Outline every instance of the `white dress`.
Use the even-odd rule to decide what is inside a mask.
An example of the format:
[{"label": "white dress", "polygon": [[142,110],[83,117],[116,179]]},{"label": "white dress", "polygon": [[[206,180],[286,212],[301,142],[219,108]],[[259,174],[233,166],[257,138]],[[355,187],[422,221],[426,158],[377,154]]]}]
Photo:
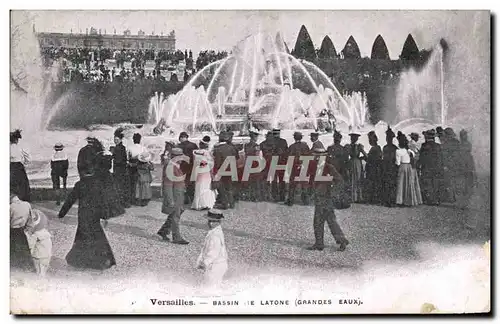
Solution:
[{"label": "white dress", "polygon": [[202,250],[197,260],[196,266],[204,265],[204,277],[203,283],[206,288],[217,289],[222,282],[224,275],[228,268],[228,259],[224,236],[221,225],[218,225],[209,231],[206,236]]},{"label": "white dress", "polygon": [[216,191],[211,189],[212,178],[211,171],[214,164],[212,156],[208,150],[195,150],[194,155],[195,159],[193,164],[197,167],[193,170],[196,175],[195,188],[195,193],[192,205],[191,207],[196,210],[206,209],[210,209],[214,206],[216,199]]}]

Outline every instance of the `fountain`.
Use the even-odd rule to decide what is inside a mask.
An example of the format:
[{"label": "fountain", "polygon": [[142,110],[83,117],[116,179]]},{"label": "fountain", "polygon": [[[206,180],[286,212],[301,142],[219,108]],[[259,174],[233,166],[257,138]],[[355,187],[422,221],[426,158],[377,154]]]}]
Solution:
[{"label": "fountain", "polygon": [[230,56],[210,64],[197,73],[179,93],[170,96],[165,100],[162,95],[155,94],[151,101],[149,109],[151,122],[158,123],[163,119],[168,128],[179,130],[187,130],[194,134],[204,131],[218,132],[228,127],[234,130],[242,130],[250,124],[260,129],[283,128],[318,129],[322,124],[333,123],[346,129],[364,127],[367,119],[367,108],[365,95],[356,93],[349,97],[344,98],[326,75],[312,63],[298,59],[287,53],[283,41],[265,33],[259,33],[240,42],[233,50]]}]

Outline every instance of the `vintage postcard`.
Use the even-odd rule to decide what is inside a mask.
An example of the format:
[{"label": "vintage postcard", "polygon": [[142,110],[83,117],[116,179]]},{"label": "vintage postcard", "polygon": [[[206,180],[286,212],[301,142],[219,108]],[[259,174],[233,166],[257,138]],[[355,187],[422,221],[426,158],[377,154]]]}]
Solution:
[{"label": "vintage postcard", "polygon": [[15,11],[10,11],[10,309],[12,314],[365,314],[490,313],[491,170],[490,159],[491,12],[487,11],[188,11],[106,11]]}]

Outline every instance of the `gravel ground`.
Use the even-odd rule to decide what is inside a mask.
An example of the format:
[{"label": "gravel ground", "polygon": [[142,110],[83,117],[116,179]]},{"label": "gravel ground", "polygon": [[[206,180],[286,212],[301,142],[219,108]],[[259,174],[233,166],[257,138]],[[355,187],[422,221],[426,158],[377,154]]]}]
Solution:
[{"label": "gravel ground", "polygon": [[[463,311],[471,309],[471,299],[467,296],[468,304],[453,302],[461,294],[470,294],[471,289],[464,288],[464,278],[470,281],[471,273],[464,272],[485,260],[481,247],[489,238],[489,203],[485,204],[482,195],[478,194],[468,210],[460,210],[452,206],[403,208],[392,208],[355,204],[349,209],[336,212],[339,222],[351,243],[345,252],[337,252],[333,238],[325,227],[325,251],[308,251],[304,249],[314,241],[312,223],[313,207],[307,206],[288,207],[282,204],[240,202],[234,210],[226,211],[223,225],[230,264],[224,285],[218,293],[227,298],[244,298],[249,295],[261,298],[332,298],[340,293],[365,300],[362,308],[329,308],[327,312],[371,312],[392,311],[417,312],[422,303],[432,299],[448,311]],[[161,202],[157,200],[144,207],[132,207],[122,216],[110,220],[105,230],[117,260],[117,266],[105,271],[78,271],[68,266],[64,259],[73,242],[77,221],[77,207],[73,207],[63,220],[56,219],[58,208],[52,200],[34,204],[50,217],[50,230],[53,235],[53,256],[49,278],[42,280],[33,280],[25,275],[13,274],[11,281],[11,309],[17,312],[42,313],[61,312],[65,313],[96,312],[176,312],[172,309],[152,308],[148,300],[157,296],[170,296],[192,298],[204,293],[196,285],[202,274],[193,268],[207,231],[202,212],[188,210],[182,215],[181,232],[190,245],[181,246],[161,241],[155,234],[166,218],[161,212]],[[46,295],[48,303],[28,303],[26,298],[33,295],[33,290]],[[262,311],[309,312],[306,308],[283,309],[269,308]],[[200,307],[197,311],[219,312],[223,309]],[[472,219],[475,229],[467,232],[464,227]],[[229,312],[249,312],[246,308],[223,310]],[[403,300],[412,300],[412,306],[403,305]],[[475,300],[483,300],[484,291]],[[458,282],[463,289],[456,292]],[[482,310],[484,306],[476,306],[475,310]]]}]

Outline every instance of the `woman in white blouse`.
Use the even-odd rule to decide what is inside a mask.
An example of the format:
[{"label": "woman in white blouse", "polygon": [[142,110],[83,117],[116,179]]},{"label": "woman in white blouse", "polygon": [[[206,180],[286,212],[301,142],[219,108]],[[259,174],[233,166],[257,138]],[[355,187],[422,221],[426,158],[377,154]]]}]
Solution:
[{"label": "woman in white blouse", "polygon": [[399,148],[396,152],[396,163],[399,167],[398,173],[396,203],[398,205],[413,206],[422,204],[422,197],[418,178],[412,170],[412,163],[414,163],[415,152],[414,152],[408,148],[408,140],[405,135],[398,131],[397,139],[399,143]]},{"label": "woman in white blouse", "polygon": [[20,199],[24,201],[30,201],[30,187],[28,178],[25,169],[24,165],[30,162],[30,157],[28,153],[24,150],[21,147],[18,143],[21,138],[21,130],[15,130],[14,132],[10,132],[10,181],[12,189],[18,197]]}]

